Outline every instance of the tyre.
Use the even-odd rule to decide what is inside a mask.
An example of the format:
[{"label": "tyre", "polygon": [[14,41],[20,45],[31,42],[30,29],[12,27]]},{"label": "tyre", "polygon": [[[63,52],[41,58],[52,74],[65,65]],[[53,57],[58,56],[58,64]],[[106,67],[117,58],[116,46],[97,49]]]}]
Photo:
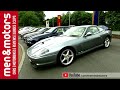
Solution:
[{"label": "tyre", "polygon": [[31,62],[32,67],[37,70],[38,68],[38,66],[34,63]]},{"label": "tyre", "polygon": [[75,54],[73,50],[71,49],[65,48],[67,49],[65,49],[61,51],[60,52],[58,55],[58,63],[62,66],[67,66],[71,64],[74,60],[75,58]]},{"label": "tyre", "polygon": [[104,48],[108,48],[110,46],[110,42],[111,42],[109,37],[106,37],[104,41]]}]

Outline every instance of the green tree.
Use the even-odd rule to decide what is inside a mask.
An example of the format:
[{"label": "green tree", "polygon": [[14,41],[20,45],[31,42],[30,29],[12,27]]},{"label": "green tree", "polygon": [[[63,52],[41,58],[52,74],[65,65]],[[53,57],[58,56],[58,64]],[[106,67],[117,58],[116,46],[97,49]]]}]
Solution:
[{"label": "green tree", "polygon": [[68,26],[69,24],[69,12],[65,13],[67,14],[63,14],[61,18],[62,18],[62,25],[64,26]]},{"label": "green tree", "polygon": [[43,25],[44,23],[44,21],[45,15],[43,11],[35,11],[36,16],[39,18],[39,25]]},{"label": "green tree", "polygon": [[53,18],[51,19],[49,19],[49,26],[52,27],[53,25]]},{"label": "green tree", "polygon": [[50,27],[54,27],[57,26],[57,17],[52,17],[54,18],[49,19],[49,25]]},{"label": "green tree", "polygon": [[99,25],[106,25],[105,19],[106,15],[107,14],[103,12],[105,11],[99,11]]},{"label": "green tree", "polygon": [[19,24],[22,26],[38,26],[39,24],[39,19],[36,15],[34,11],[28,11],[26,12],[22,13],[24,12],[20,12],[23,14],[20,14],[19,20]]},{"label": "green tree", "polygon": [[19,25],[22,26],[30,25],[35,26],[37,25],[38,27],[38,25],[41,26],[45,25],[45,20],[44,19],[45,15],[43,11],[19,11]]},{"label": "green tree", "polygon": [[22,25],[22,22],[20,22],[21,17],[27,12],[25,11],[20,11],[18,12],[19,18],[18,17],[19,23],[19,25]]},{"label": "green tree", "polygon": [[[68,26],[69,24],[69,13],[70,15],[70,25],[77,25],[75,26],[82,25],[87,25],[92,24],[92,14],[90,13],[88,13],[84,11],[75,11],[72,13],[67,12],[67,13],[62,15],[61,20],[62,18],[61,25],[64,26]],[[55,20],[55,16],[54,18],[54,24],[56,27],[57,23],[57,16]],[[51,19],[50,20],[50,27],[52,24],[53,18]]]},{"label": "green tree", "polygon": [[107,24],[111,29],[116,31],[120,31],[120,11],[108,11],[106,14],[106,18]]},{"label": "green tree", "polygon": [[91,13],[83,12],[85,11],[81,12],[81,16],[82,18],[81,22],[83,22],[80,24],[85,25],[91,25],[92,23],[92,14]]},{"label": "green tree", "polygon": [[74,25],[87,25],[92,24],[92,14],[90,13],[88,13],[84,11],[76,11],[72,13],[71,18],[71,24]]}]

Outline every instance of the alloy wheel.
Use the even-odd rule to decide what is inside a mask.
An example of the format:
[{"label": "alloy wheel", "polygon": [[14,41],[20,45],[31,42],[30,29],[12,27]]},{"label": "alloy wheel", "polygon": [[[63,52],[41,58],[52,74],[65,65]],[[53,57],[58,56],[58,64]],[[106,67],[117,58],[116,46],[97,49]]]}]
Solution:
[{"label": "alloy wheel", "polygon": [[105,39],[104,46],[106,48],[108,48],[110,45],[110,39],[108,37]]},{"label": "alloy wheel", "polygon": [[63,66],[67,66],[67,65],[71,64],[74,59],[74,52],[70,49],[66,49],[64,50],[63,50],[60,56],[60,62]]}]

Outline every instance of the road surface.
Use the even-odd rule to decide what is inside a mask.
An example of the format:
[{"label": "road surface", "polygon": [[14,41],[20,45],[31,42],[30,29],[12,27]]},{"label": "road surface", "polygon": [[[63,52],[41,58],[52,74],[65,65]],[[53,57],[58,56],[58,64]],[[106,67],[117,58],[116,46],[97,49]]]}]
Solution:
[{"label": "road surface", "polygon": [[[62,79],[62,73],[65,72],[76,72],[80,73],[85,72],[91,73],[100,72],[102,73],[107,72],[115,73],[116,72],[120,72],[120,39],[112,39],[111,46],[109,48],[105,49],[100,48],[92,51],[83,55],[82,55],[78,57],[77,58],[74,63],[73,62],[70,66],[66,67],[62,67],[55,65],[39,68],[40,69],[36,70],[33,68],[32,67],[29,61],[27,56],[25,54],[25,59],[22,66],[21,70],[19,74],[19,79]],[[19,43],[24,47],[25,51],[26,54],[27,47],[25,43],[21,40],[19,38]]]}]

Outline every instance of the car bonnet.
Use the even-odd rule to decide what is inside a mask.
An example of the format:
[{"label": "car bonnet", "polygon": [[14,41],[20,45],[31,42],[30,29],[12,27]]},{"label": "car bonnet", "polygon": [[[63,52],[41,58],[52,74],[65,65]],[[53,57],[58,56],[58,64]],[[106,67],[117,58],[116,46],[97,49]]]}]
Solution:
[{"label": "car bonnet", "polygon": [[74,37],[64,37],[58,36],[60,37],[52,37],[45,39],[42,40],[36,43],[29,48],[28,49],[28,53],[31,55],[40,50],[44,48],[49,49],[49,50],[56,47],[58,45],[68,41],[73,40],[76,38]]}]

